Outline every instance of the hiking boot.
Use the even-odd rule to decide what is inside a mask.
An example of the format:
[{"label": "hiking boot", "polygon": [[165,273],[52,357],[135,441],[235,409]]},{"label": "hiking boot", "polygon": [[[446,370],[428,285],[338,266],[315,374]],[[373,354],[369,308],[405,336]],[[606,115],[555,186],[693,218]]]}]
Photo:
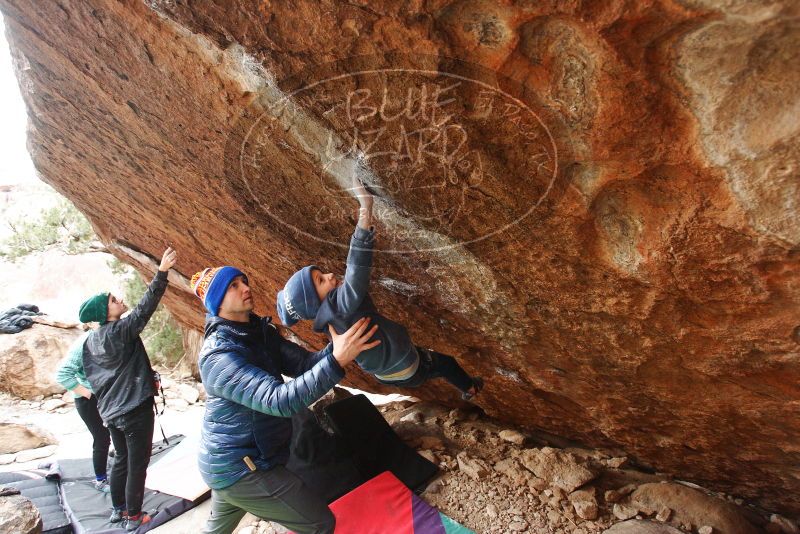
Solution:
[{"label": "hiking boot", "polygon": [[142,524],[147,523],[152,519],[147,513],[141,512],[134,516],[129,516],[126,523],[125,528],[129,532],[137,530]]},{"label": "hiking boot", "polygon": [[121,521],[127,517],[127,512],[123,509],[112,508],[112,511],[108,521],[111,523],[117,523]]},{"label": "hiking boot", "polygon": [[94,482],[94,486],[97,491],[104,493],[110,493],[110,486],[107,479],[102,479],[104,480],[97,480]]},{"label": "hiking boot", "polygon": [[473,384],[472,391],[462,392],[462,399],[468,401],[474,398],[482,389],[484,385],[484,381],[479,377],[472,377]]}]

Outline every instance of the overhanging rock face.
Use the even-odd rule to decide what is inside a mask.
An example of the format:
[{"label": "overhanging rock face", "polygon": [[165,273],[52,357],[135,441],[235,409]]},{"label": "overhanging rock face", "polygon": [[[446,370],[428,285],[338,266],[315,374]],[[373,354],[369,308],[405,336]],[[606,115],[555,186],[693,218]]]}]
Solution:
[{"label": "overhanging rock face", "polygon": [[[88,215],[100,236],[120,257],[143,267],[170,242],[181,254],[178,270],[187,277],[206,265],[235,264],[246,269],[259,298],[257,312],[274,315],[274,295],[294,269],[311,262],[341,273],[356,204],[347,190],[354,172],[377,194],[379,248],[371,293],[384,313],[409,327],[416,342],[458,356],[468,370],[487,379],[479,404],[491,415],[600,446],[618,446],[644,463],[793,514],[800,514],[800,322],[798,132],[800,128],[800,26],[797,2],[673,2],[505,3],[484,1],[391,3],[269,2],[92,1],[24,2],[1,0],[2,9],[30,119],[30,147],[40,175]],[[166,303],[184,324],[200,329],[201,308],[181,284],[172,284]],[[433,381],[418,394],[448,401],[457,398],[448,386]],[[378,391],[375,381],[352,371],[349,383]],[[322,341],[302,326],[295,334],[314,345]]]}]

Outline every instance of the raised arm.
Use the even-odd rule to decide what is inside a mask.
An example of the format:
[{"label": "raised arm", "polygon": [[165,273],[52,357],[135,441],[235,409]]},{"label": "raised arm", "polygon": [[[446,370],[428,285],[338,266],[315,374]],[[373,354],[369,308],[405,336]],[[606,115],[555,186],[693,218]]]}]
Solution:
[{"label": "raised arm", "polygon": [[177,253],[169,246],[163,254],[159,268],[144,295],[128,316],[117,321],[113,327],[124,341],[131,341],[140,335],[155,311],[165,292],[168,282],[167,278],[169,269],[175,265],[177,258]]},{"label": "raised arm", "polygon": [[343,285],[337,289],[336,299],[339,312],[346,317],[356,311],[368,293],[373,255],[374,237],[374,231],[372,227],[372,217],[373,197],[366,190],[357,178],[354,178],[354,186],[353,190],[359,202],[359,210],[358,223],[351,239]]},{"label": "raised arm", "polygon": [[367,190],[356,173],[353,178],[353,191],[359,203],[358,222],[358,226],[365,230],[370,230],[373,224],[373,214],[372,214],[374,199],[372,195]]}]

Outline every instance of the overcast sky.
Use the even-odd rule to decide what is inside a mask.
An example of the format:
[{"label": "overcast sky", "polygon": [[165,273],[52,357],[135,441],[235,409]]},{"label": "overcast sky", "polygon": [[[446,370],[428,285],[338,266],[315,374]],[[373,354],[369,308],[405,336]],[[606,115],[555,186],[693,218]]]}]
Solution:
[{"label": "overcast sky", "polygon": [[5,28],[0,15],[0,63],[0,185],[30,182],[36,180],[34,169],[26,148],[26,110],[19,91],[19,87],[14,73],[9,49],[5,33]]}]

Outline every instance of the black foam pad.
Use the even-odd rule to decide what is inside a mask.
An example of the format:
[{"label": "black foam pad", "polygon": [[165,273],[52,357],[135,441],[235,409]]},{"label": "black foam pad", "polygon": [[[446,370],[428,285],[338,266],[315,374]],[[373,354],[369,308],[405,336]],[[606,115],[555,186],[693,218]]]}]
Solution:
[{"label": "black foam pad", "polygon": [[378,410],[362,393],[333,403],[324,408],[324,412],[337,435],[349,445],[353,452],[353,458],[359,470],[366,479],[370,479],[385,471],[390,471],[409,488],[416,492],[421,492],[426,486],[428,481],[438,473],[438,467],[403,442],[386,421]]},{"label": "black foam pad", "polygon": [[313,412],[309,410],[303,410],[292,418],[293,428],[291,446],[291,453],[287,468],[301,478],[307,487],[312,488],[329,504],[368,480],[362,476],[354,461],[349,445],[339,436],[330,434],[323,429]]}]

